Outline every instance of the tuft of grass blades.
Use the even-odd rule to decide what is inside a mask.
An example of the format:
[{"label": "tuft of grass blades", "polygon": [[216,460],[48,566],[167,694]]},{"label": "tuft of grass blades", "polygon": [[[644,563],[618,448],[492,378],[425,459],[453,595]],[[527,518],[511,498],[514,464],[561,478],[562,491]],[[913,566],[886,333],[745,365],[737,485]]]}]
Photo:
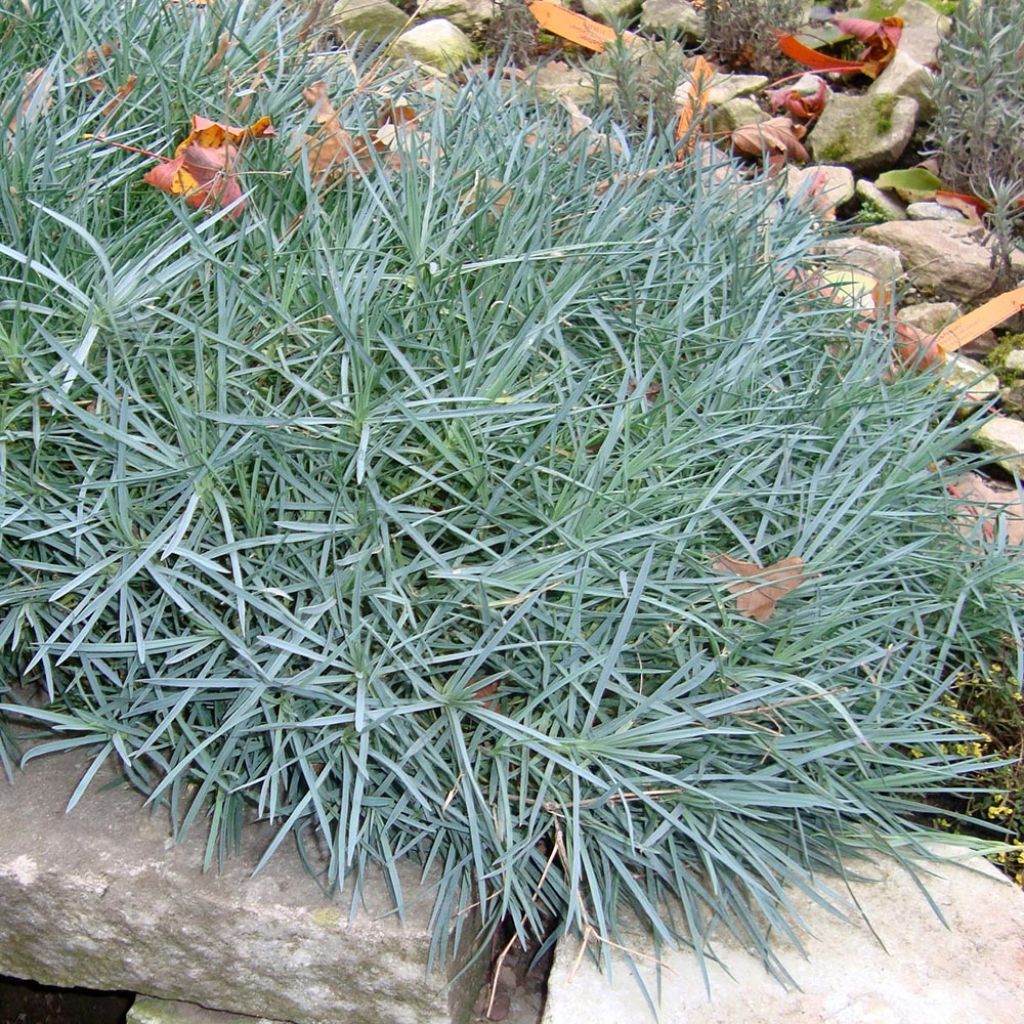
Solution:
[{"label": "tuft of grass blades", "polygon": [[[397,860],[415,857],[436,888],[434,957],[442,960],[469,930],[480,947],[502,919],[550,942],[568,930],[617,941],[627,907],[664,943],[686,943],[712,957],[705,906],[780,971],[767,935],[794,933],[789,886],[833,902],[823,877],[856,851],[919,849],[930,833],[928,795],[954,790],[979,763],[948,753],[963,732],[942,700],[960,661],[1017,636],[1012,606],[1021,575],[997,546],[978,550],[953,530],[945,475],[957,471],[970,430],[924,378],[887,376],[888,337],[854,327],[855,314],[796,296],[784,279],[818,240],[800,212],[780,205],[770,182],[739,187],[727,164],[640,177],[672,156],[669,138],[600,148],[496,79],[419,92],[406,74],[359,84],[363,65],[307,51],[279,7],[223,1],[208,9],[135,0],[116,5],[36,2],[16,13],[0,42],[0,121],[14,122],[0,161],[0,681],[0,760],[10,775],[17,755],[3,717],[36,724],[50,735],[24,757],[84,747],[93,756],[71,805],[106,761],[171,811],[178,836],[200,822],[209,829],[207,866],[231,850],[249,810],[280,825],[266,858],[291,839],[326,886],[361,887],[365,872],[382,868],[402,912]],[[280,139],[246,154],[244,216],[194,210],[141,184],[147,160],[82,137],[104,130],[111,140],[169,153],[194,113],[235,123],[247,94],[247,116],[270,114]],[[397,172],[380,167],[317,187],[294,152],[312,123],[300,90],[322,76],[351,129],[372,124],[382,97],[406,92],[421,118]],[[711,560],[722,552],[767,564],[799,554],[811,576],[764,624],[742,618]],[[20,115],[24,74],[44,65],[53,77],[54,107]],[[82,84],[81,54],[117,40],[96,70],[110,85],[100,96]],[[101,108],[130,73],[140,80],[110,120]],[[236,41],[219,68],[202,72],[226,29]]]}]

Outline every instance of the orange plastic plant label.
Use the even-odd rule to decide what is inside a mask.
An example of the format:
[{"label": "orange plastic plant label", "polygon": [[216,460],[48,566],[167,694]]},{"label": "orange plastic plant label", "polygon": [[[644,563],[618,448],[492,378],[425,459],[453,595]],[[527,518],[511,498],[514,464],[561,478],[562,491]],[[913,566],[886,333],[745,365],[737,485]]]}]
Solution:
[{"label": "orange plastic plant label", "polygon": [[[617,36],[615,30],[594,20],[568,10],[549,0],[534,0],[529,5],[529,10],[542,29],[578,45],[596,52],[603,52],[607,45],[614,42]],[[622,33],[623,38],[628,44],[637,38],[633,33]]]}]

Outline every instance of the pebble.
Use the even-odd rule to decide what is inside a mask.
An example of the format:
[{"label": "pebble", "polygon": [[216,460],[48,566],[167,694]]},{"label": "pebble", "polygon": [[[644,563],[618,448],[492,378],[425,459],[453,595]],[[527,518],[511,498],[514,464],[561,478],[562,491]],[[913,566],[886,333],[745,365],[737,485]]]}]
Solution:
[{"label": "pebble", "polygon": [[967,220],[960,211],[931,201],[914,202],[907,206],[906,213],[910,220],[945,220],[962,222]]}]

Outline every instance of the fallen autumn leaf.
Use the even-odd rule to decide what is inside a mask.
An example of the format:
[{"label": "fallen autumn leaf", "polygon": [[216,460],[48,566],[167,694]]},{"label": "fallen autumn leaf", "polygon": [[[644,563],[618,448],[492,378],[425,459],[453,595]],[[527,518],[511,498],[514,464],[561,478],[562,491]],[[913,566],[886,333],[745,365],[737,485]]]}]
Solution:
[{"label": "fallen autumn leaf", "polygon": [[787,117],[775,117],[766,121],[741,127],[732,132],[731,141],[734,149],[743,154],[756,157],[767,156],[769,166],[776,169],[790,159],[805,163],[810,157],[800,141],[807,131],[802,125],[796,125]]},{"label": "fallen autumn leaf", "polygon": [[728,589],[736,598],[737,611],[742,615],[762,622],[767,621],[775,611],[777,602],[805,582],[804,563],[800,557],[792,556],[767,567],[762,567],[756,563],[738,559],[725,555],[718,555],[711,564],[714,571],[744,578],[728,585]]},{"label": "fallen autumn leaf", "polygon": [[167,158],[143,177],[144,182],[170,194],[182,196],[191,207],[201,207],[209,203],[223,207],[234,204],[231,216],[238,216],[244,206],[238,175],[237,161],[240,150],[250,139],[274,137],[275,133],[269,118],[264,116],[246,128],[231,127],[194,114],[191,133],[176,147],[174,158]]},{"label": "fallen autumn leaf", "polygon": [[810,93],[795,87],[791,87],[765,90],[773,111],[784,110],[795,118],[804,121],[814,120],[823,112],[828,93],[827,86],[824,80],[816,76],[808,76],[818,83],[814,92]]},{"label": "fallen autumn leaf", "polygon": [[32,122],[51,108],[53,101],[50,93],[53,87],[53,79],[47,68],[39,67],[25,75],[21,101],[8,125],[8,132],[12,134],[17,130],[19,123]]},{"label": "fallen autumn leaf", "polygon": [[683,101],[678,108],[675,136],[677,159],[681,159],[692,151],[695,142],[694,127],[698,123],[708,104],[709,89],[715,74],[714,67],[704,58],[698,55],[692,69],[690,79],[685,88]]}]

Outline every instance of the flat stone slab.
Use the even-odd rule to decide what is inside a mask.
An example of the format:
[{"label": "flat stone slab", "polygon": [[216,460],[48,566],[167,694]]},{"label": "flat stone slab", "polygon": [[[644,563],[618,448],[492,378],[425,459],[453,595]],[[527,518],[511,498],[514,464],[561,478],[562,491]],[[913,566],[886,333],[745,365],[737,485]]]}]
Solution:
[{"label": "flat stone slab", "polygon": [[33,759],[11,786],[0,776],[0,974],[61,986],[130,991],[274,1021],[314,1024],[461,1024],[469,1018],[480,980],[471,970],[448,992],[446,976],[426,973],[432,893],[418,885],[419,867],[400,864],[406,922],[397,921],[384,881],[368,879],[359,915],[349,921],[350,895],[326,897],[291,850],[283,847],[255,878],[250,873],[275,830],[252,824],[244,835],[242,853],[227,860],[221,872],[201,873],[205,839],[197,834],[179,846],[170,838],[166,812],[143,812],[141,795],[124,784],[101,792],[105,779],[98,777],[70,815],[64,809],[89,759],[79,754],[59,754]]},{"label": "flat stone slab", "polygon": [[[851,889],[878,936],[877,940],[864,924],[843,922],[803,897],[793,898],[811,933],[805,943],[809,959],[780,946],[780,957],[800,989],[788,990],[766,972],[760,960],[723,936],[715,948],[731,975],[710,963],[711,999],[694,955],[675,951],[663,956],[658,1024],[1003,1024],[1024,1021],[1024,894],[987,862],[972,858],[970,865],[922,863],[918,874],[950,927],[942,925],[910,875],[894,861],[878,861],[872,870],[858,864],[859,873],[877,875],[877,882],[852,882]],[[655,1020],[626,964],[614,957],[611,983],[587,954],[577,965],[578,943],[562,943],[557,951],[543,1024],[638,1024]],[[649,960],[637,960],[650,992],[658,993],[655,969]],[[641,952],[652,952],[644,939],[624,943]],[[850,906],[849,917],[859,919],[858,911]]]},{"label": "flat stone slab", "polygon": [[283,1024],[263,1017],[257,1018],[251,1016],[212,1010],[193,1004],[176,1001],[170,1001],[143,996],[138,998],[128,1012],[125,1024]]}]

